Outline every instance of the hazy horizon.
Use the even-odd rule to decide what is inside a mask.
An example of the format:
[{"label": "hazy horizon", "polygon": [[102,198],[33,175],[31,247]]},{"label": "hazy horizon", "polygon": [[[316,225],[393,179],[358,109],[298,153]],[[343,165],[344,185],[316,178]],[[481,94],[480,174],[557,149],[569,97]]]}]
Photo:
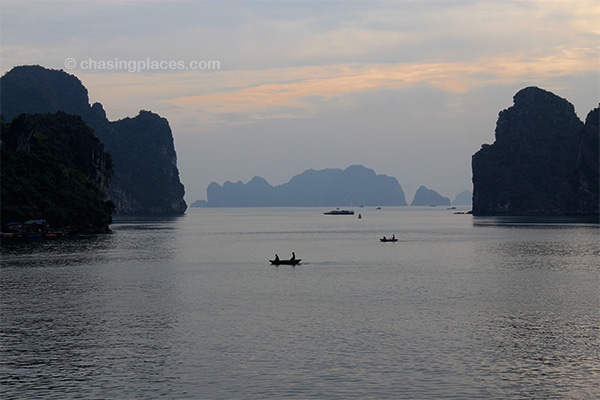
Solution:
[{"label": "hazy horizon", "polygon": [[463,1],[310,2],[238,1],[203,2],[177,1],[110,1],[62,2],[3,1],[0,5],[1,75],[18,65],[37,64],[75,74],[88,89],[90,103],[101,102],[110,121],[137,115],[140,110],[150,110],[168,119],[173,132],[181,180],[185,186],[187,204],[206,197],[206,187],[212,182],[247,182],[255,176],[263,177],[273,186],[280,185],[308,169],[345,168],[356,163],[398,180],[409,204],[421,184],[451,199],[464,190],[472,190],[470,157],[485,143],[493,143],[498,112],[511,106],[514,94],[524,87],[538,86],[572,102],[581,121],[599,103],[600,64],[599,35],[600,5],[594,1]]}]

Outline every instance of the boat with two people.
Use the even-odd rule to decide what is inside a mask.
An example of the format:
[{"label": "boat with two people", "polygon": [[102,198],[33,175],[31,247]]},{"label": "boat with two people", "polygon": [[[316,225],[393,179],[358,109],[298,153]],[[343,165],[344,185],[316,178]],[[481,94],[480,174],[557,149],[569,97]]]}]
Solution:
[{"label": "boat with two people", "polygon": [[397,242],[398,240],[395,236],[395,234],[393,234],[391,238],[386,238],[388,237],[384,236],[381,238],[380,239],[381,242]]},{"label": "boat with two people", "polygon": [[289,259],[280,259],[278,255],[279,254],[275,254],[275,258],[273,260],[269,260],[272,265],[277,265],[275,266],[282,265],[290,265],[294,266],[300,263],[301,259],[297,258],[296,257],[294,252],[292,252],[292,257]]}]

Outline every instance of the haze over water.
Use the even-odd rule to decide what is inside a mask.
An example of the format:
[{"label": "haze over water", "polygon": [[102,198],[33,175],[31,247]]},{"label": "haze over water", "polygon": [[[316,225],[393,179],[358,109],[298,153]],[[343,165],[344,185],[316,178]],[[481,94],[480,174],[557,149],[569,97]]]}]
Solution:
[{"label": "haze over water", "polygon": [[[325,216],[321,208],[227,209],[192,209],[181,218],[120,219],[112,226],[113,234],[31,242],[3,241],[0,281],[1,316],[0,379],[3,398],[245,398],[532,398],[597,398],[600,369],[598,362],[599,291],[598,266],[598,225],[570,220],[476,218],[440,208],[355,209],[363,216]],[[268,260],[276,252],[284,259],[293,251],[304,261],[298,266],[270,266]],[[398,243],[379,243],[379,236],[396,234]]]}]

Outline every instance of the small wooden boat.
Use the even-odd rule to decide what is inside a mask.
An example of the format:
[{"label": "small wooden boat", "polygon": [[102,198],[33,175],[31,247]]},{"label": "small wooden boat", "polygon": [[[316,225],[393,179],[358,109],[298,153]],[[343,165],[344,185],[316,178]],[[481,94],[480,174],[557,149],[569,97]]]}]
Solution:
[{"label": "small wooden boat", "polygon": [[280,260],[274,259],[276,260],[269,260],[272,265],[292,265],[294,266],[300,263],[301,259],[278,259]]},{"label": "small wooden boat", "polygon": [[379,239],[381,240],[379,241],[384,242],[397,242],[398,240],[398,239],[394,237],[395,238],[386,238],[384,237]]}]

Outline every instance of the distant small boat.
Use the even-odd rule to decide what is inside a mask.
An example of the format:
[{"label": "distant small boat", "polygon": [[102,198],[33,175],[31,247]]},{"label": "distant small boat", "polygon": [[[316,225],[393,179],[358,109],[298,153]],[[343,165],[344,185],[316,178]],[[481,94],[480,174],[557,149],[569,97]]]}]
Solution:
[{"label": "distant small boat", "polygon": [[394,237],[390,238],[382,237],[384,238],[380,238],[380,241],[383,242],[397,242],[398,240],[398,239]]},{"label": "distant small boat", "polygon": [[338,207],[338,209],[323,213],[326,215],[354,215],[354,211],[352,210],[340,210]]},{"label": "distant small boat", "polygon": [[300,263],[301,259],[290,259],[286,260],[282,259],[278,260],[274,259],[276,260],[269,260],[272,265],[296,265]]}]

